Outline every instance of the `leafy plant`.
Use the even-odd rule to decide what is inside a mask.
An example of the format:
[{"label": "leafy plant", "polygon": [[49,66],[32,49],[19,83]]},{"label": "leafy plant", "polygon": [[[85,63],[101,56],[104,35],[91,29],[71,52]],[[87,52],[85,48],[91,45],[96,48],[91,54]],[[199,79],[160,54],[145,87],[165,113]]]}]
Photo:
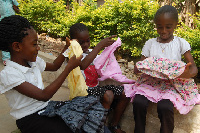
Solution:
[{"label": "leafy plant", "polygon": [[[131,58],[137,58],[141,55],[141,50],[144,44],[148,39],[153,38],[157,36],[156,30],[154,28],[153,18],[155,13],[159,7],[157,1],[145,0],[123,0],[120,2],[117,0],[106,0],[104,4],[97,8],[97,3],[93,0],[85,0],[80,6],[77,2],[72,2],[70,10],[67,10],[66,7],[65,2],[61,0],[57,2],[53,2],[52,0],[24,0],[20,1],[20,5],[21,15],[29,19],[35,28],[39,33],[44,32],[53,37],[59,37],[64,38],[70,35],[68,31],[70,26],[78,22],[84,23],[89,29],[91,40],[91,47],[94,47],[100,40],[104,38],[112,35],[116,35],[121,38],[123,43],[119,51],[124,55],[131,56]],[[200,65],[200,50],[199,46],[200,30],[200,15],[197,13],[193,18],[195,26],[195,29],[191,29],[182,23],[176,30],[176,35],[185,39],[191,44],[192,50],[192,54],[194,58],[197,65]]]},{"label": "leafy plant", "polygon": [[196,66],[200,66],[200,46],[199,48],[200,44],[200,14],[198,13],[197,12],[196,16],[192,16],[194,22],[195,28],[196,29],[192,29],[184,24],[185,23],[181,23],[181,26],[178,27],[176,31],[176,35],[185,39],[190,43],[192,51],[191,52],[192,55],[194,59],[196,64],[198,65]]}]

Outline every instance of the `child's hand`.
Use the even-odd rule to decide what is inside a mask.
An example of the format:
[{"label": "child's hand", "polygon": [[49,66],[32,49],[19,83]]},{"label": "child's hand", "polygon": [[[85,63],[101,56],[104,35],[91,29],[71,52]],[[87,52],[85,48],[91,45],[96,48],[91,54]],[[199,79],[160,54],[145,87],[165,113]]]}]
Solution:
[{"label": "child's hand", "polygon": [[65,42],[66,40],[66,45],[64,47],[62,51],[62,53],[66,51],[70,45],[70,40],[67,36],[66,38]]},{"label": "child's hand", "polygon": [[113,35],[111,36],[106,38],[100,41],[97,45],[101,45],[102,48],[109,46],[115,42],[116,41],[111,39],[118,36],[117,35]]},{"label": "child's hand", "polygon": [[190,66],[193,64],[190,62],[186,64],[184,72],[179,76],[176,78],[191,78],[190,70]]},{"label": "child's hand", "polygon": [[69,48],[70,44],[70,40],[67,36],[66,39],[66,46],[68,46]]},{"label": "child's hand", "polygon": [[71,57],[68,62],[68,65],[70,65],[70,69],[72,70],[77,67],[81,65],[81,60],[83,56],[82,55],[76,58],[75,54],[74,56]]}]

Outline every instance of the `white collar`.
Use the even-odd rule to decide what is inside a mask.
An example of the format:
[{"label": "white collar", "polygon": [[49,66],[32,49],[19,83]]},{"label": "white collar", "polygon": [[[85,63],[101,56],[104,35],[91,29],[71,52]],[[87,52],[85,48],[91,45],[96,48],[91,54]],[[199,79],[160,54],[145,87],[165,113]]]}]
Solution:
[{"label": "white collar", "polygon": [[28,70],[34,68],[32,67],[36,67],[36,62],[28,62],[28,63],[31,67],[31,68],[23,66],[17,63],[10,60],[7,60],[6,62],[6,66],[4,67],[12,67],[21,71],[24,73],[26,73]]}]

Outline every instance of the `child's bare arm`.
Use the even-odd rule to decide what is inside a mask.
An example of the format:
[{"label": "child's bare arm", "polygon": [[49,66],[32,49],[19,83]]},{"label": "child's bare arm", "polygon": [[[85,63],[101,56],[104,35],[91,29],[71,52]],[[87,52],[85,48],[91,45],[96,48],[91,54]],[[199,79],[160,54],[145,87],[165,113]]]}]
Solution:
[{"label": "child's bare arm", "polygon": [[198,72],[198,70],[195,63],[193,58],[190,52],[191,51],[186,51],[188,52],[185,52],[184,56],[186,60],[187,64],[185,68],[185,71],[177,78],[190,78],[196,76]]},{"label": "child's bare arm", "polygon": [[117,37],[115,36],[117,35],[113,35],[100,41],[92,51],[92,52],[87,55],[83,60],[80,67],[81,67],[82,70],[86,69],[93,61],[97,55],[100,51],[102,49],[114,43],[116,41],[111,38]]},{"label": "child's bare arm", "polygon": [[[134,73],[136,74],[141,73],[136,66],[135,64],[134,66]],[[141,57],[140,61],[142,61],[147,58],[148,57],[146,57],[143,55],[141,55]]]},{"label": "child's bare arm", "polygon": [[72,70],[78,66],[80,65],[82,56],[81,56],[77,58],[74,56],[70,58],[68,63],[63,72],[59,75],[57,79],[56,79],[49,85],[43,90],[42,90],[35,86],[30,83],[26,82],[25,82],[14,88],[16,90],[20,93],[32,98],[42,101],[48,101],[57,91],[61,86],[70,72]]},{"label": "child's bare arm", "polygon": [[54,63],[48,63],[47,61],[45,71],[57,71],[61,66],[65,59],[65,58],[62,53],[66,51],[65,50],[69,47],[70,43],[69,37],[68,39],[66,36],[66,44],[59,56],[52,62]]}]

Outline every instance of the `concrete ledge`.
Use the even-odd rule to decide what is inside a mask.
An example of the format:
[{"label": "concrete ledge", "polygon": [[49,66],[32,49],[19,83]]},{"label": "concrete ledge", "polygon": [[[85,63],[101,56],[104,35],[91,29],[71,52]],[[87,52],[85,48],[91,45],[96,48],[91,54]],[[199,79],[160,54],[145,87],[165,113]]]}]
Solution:
[{"label": "concrete ledge", "polygon": [[[195,106],[188,114],[184,115],[179,114],[179,113],[174,107],[174,111],[175,115],[174,114],[175,126],[174,133],[200,133],[200,105],[195,105]],[[148,109],[147,116],[146,129],[146,133],[159,133],[160,131],[160,123],[159,119],[157,115],[157,107],[155,103],[150,103]],[[123,116],[121,121],[121,125],[122,129],[128,133],[133,133],[134,131],[134,125],[133,108],[132,103],[130,103],[127,108]]]}]

